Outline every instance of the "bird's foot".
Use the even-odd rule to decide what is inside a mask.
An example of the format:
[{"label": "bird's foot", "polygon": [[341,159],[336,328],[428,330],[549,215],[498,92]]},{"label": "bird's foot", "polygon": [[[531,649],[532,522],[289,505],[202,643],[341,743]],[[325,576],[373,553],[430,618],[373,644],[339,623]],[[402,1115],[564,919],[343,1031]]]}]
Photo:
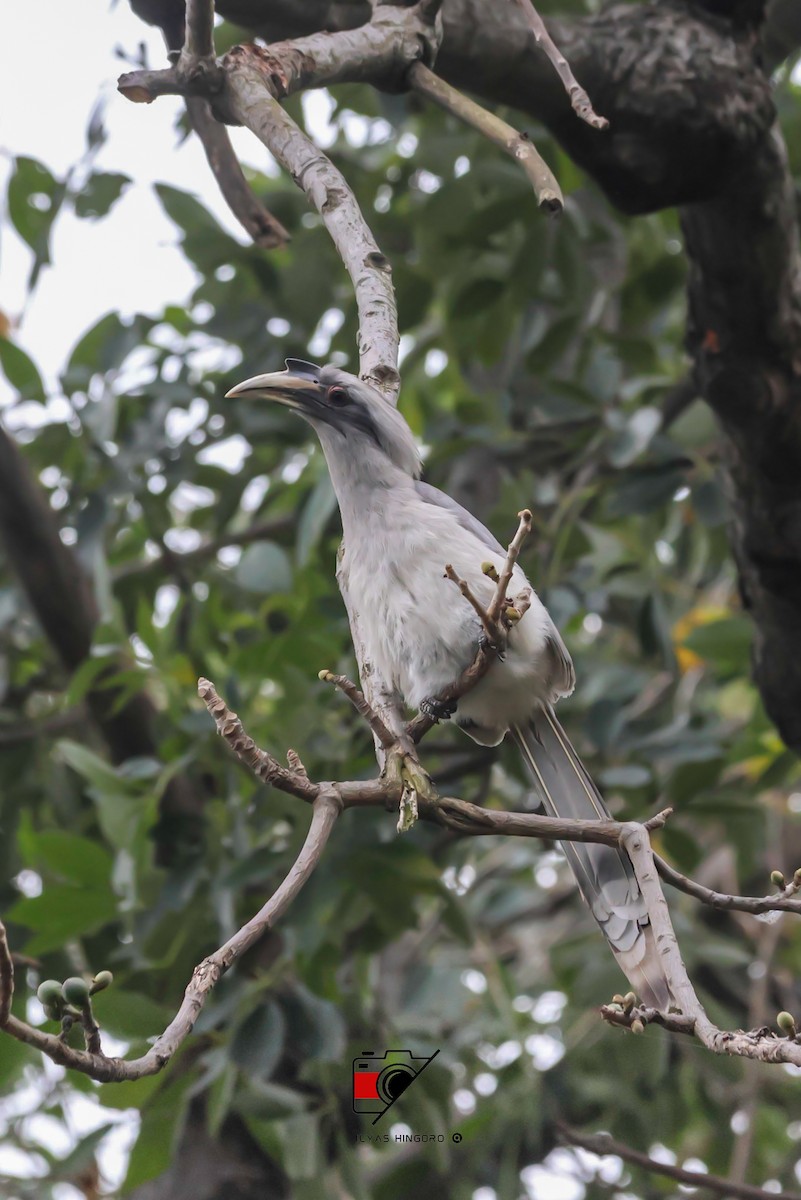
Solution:
[{"label": "bird's foot", "polygon": [[449,719],[453,716],[457,708],[457,701],[441,701],[433,697],[427,697],[422,700],[419,707],[423,714],[436,722]]},{"label": "bird's foot", "polygon": [[490,638],[486,631],[482,630],[479,634],[478,639],[478,646],[481,651],[494,653],[500,662],[505,662],[506,656],[502,649]]}]

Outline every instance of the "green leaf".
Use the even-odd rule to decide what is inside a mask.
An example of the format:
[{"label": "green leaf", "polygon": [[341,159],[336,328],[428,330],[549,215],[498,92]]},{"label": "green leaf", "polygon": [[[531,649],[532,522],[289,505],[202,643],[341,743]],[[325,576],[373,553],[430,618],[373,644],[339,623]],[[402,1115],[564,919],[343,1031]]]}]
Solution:
[{"label": "green leaf", "polygon": [[336,497],[327,470],[318,480],[302,510],[298,524],[297,543],[296,541],[298,563],[301,567],[307,564],[323,533],[326,525],[336,506]]},{"label": "green leaf", "polygon": [[100,992],[92,1000],[100,1026],[115,1036],[128,1040],[152,1038],[162,1033],[174,1015],[174,1011],[167,1005],[160,1004],[145,994],[128,990],[118,978],[109,987]]},{"label": "green leaf", "polygon": [[26,156],[18,156],[8,186],[8,214],[12,224],[20,236],[34,252],[35,259],[28,285],[30,290],[34,287],[41,267],[50,262],[49,238],[52,225],[58,212],[65,193],[64,187],[40,161]]},{"label": "green leaf", "polygon": [[753,637],[753,629],[751,624],[745,617],[731,617],[701,625],[694,629],[684,641],[684,645],[706,661],[710,662],[723,671],[730,672],[743,671],[747,669]]},{"label": "green leaf", "polygon": [[42,869],[59,878],[92,887],[103,888],[110,881],[114,860],[104,847],[91,839],[62,831],[48,831],[40,833],[29,833],[26,838],[28,862],[31,867]]},{"label": "green leaf", "polygon": [[45,402],[47,398],[42,380],[37,368],[29,356],[17,344],[0,335],[0,365],[8,381],[19,394],[21,398]]},{"label": "green leaf", "polygon": [[188,1098],[186,1094],[194,1074],[189,1071],[161,1089],[143,1111],[139,1134],[132,1150],[122,1191],[126,1194],[157,1178],[173,1163],[174,1148],[180,1133]]},{"label": "green leaf", "polygon": [[282,1011],[276,1002],[270,1001],[261,1005],[236,1028],[230,1046],[230,1055],[233,1062],[253,1075],[269,1078],[283,1053],[286,1025]]},{"label": "green leaf", "polygon": [[116,173],[93,172],[81,192],[75,199],[75,211],[77,216],[83,218],[96,218],[106,215],[125,189],[132,182],[127,175]]},{"label": "green leaf", "polygon": [[283,1167],[292,1182],[314,1179],[319,1167],[320,1142],[318,1120],[315,1114],[303,1113],[277,1122],[283,1149]]},{"label": "green leaf", "polygon": [[292,571],[289,557],[283,548],[273,542],[261,542],[248,547],[243,554],[236,568],[235,577],[239,586],[248,591],[265,595],[276,593],[289,593],[292,588]]},{"label": "green leaf", "polygon": [[22,898],[9,910],[8,919],[35,931],[35,937],[27,944],[26,951],[31,954],[41,954],[61,947],[66,940],[97,931],[116,918],[116,900],[110,888],[53,885],[46,887],[40,896]]}]

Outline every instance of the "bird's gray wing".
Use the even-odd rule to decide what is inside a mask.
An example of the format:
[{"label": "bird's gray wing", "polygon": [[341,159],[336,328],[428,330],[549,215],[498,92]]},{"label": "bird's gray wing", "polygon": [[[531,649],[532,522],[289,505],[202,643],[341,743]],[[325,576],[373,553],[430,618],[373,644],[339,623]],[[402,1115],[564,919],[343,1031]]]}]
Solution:
[{"label": "bird's gray wing", "polygon": [[480,521],[448,495],[429,484],[418,480],[414,485],[418,495],[426,503],[436,506],[452,513],[457,519],[462,527],[479,539],[486,548],[494,553],[504,556],[506,551],[487,528]]}]

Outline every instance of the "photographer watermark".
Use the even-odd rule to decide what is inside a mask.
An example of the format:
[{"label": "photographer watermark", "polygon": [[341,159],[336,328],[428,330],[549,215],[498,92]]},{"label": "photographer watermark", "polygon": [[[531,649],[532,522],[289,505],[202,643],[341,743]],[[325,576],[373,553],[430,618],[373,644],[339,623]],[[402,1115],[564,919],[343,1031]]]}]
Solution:
[{"label": "photographer watermark", "polygon": [[383,1054],[367,1051],[353,1061],[353,1108],[356,1113],[367,1114],[377,1114],[372,1122],[373,1126],[419,1076],[438,1054],[438,1049],[428,1058],[415,1056],[408,1050],[387,1050]]}]

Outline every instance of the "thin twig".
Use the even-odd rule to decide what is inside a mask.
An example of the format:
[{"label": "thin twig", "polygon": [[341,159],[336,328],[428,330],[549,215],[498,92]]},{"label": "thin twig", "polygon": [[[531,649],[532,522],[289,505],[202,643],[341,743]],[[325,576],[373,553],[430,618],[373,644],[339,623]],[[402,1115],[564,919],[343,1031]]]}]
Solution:
[{"label": "thin twig", "polygon": [[176,1016],[145,1055],[133,1060],[113,1058],[71,1048],[58,1037],[39,1030],[10,1015],[4,1028],[10,1035],[44,1053],[55,1062],[89,1076],[99,1082],[117,1082],[137,1079],[158,1073],[166,1066],[191,1032],[209,994],[224,973],[277,922],[309,879],[317,865],[342,807],[335,790],[321,788],[313,806],[311,823],[306,838],[295,862],[282,883],[256,915],[216,951],[196,967]]},{"label": "thin twig", "polygon": [[462,595],[468,602],[477,614],[488,639],[493,643],[497,638],[497,626],[490,618],[487,609],[481,601],[475,596],[466,580],[462,579],[456,572],[451,564],[445,564],[445,576],[458,587]]},{"label": "thin twig", "polygon": [[113,570],[112,576],[114,583],[133,577],[144,576],[162,571],[183,570],[188,566],[215,557],[220,551],[229,547],[245,547],[259,541],[268,540],[293,530],[298,522],[295,513],[289,513],[271,519],[256,523],[238,532],[227,532],[198,546],[194,549],[181,552],[169,550],[149,560],[138,559],[125,563]]},{"label": "thin twig", "polygon": [[519,526],[512,540],[509,544],[503,566],[496,584],[496,589],[488,609],[488,615],[491,621],[496,622],[501,621],[507,601],[507,593],[522,546],[531,531],[532,519],[531,510],[523,509],[518,514]]},{"label": "thin twig", "polygon": [[220,734],[243,764],[263,783],[275,786],[308,802],[313,802],[320,793],[320,787],[310,782],[307,776],[284,767],[269,753],[260,749],[247,733],[237,715],[229,709],[209,680],[202,678],[198,680],[198,691],[215,723]]},{"label": "thin twig", "polygon": [[334,674],[327,670],[323,670],[318,674],[321,680],[332,684],[348,698],[355,709],[369,725],[382,747],[387,751],[396,745],[397,739],[389,729],[375,710],[367,700],[363,692],[346,676]]},{"label": "thin twig", "polygon": [[[508,547],[501,572],[497,575],[496,584],[491,601],[485,608],[475,596],[466,581],[462,580],[449,564],[445,570],[446,576],[454,582],[477,613],[485,632],[487,641],[479,645],[475,658],[456,680],[433,698],[438,705],[451,705],[474,688],[505,649],[509,624],[504,614],[508,603],[507,592],[522,545],[531,530],[532,514],[528,509],[520,511],[518,528]],[[424,713],[418,713],[405,728],[408,736],[415,745],[436,723],[435,718]],[[525,614],[531,603],[531,589],[524,589],[513,601],[519,618]]]},{"label": "thin twig", "polygon": [[0,921],[0,1027],[6,1026],[10,1016],[14,990],[14,968],[12,958],[8,944],[6,929],[2,921]]},{"label": "thin twig", "polygon": [[267,249],[280,248],[290,242],[290,234],[276,217],[264,206],[248,184],[233,147],[226,127],[214,117],[207,99],[197,96],[187,96],[186,105],[192,127],[200,140],[209,164],[223,196],[231,211],[257,246]]},{"label": "thin twig", "polygon": [[[692,1171],[653,1159],[604,1133],[591,1135],[579,1132],[560,1122],[556,1122],[556,1129],[559,1136],[565,1143],[579,1147],[598,1155],[616,1155],[624,1161],[641,1168],[650,1173],[660,1175],[691,1186],[708,1190],[724,1196],[736,1197],[740,1200],[770,1200],[775,1194],[754,1186],[698,1171]],[[801,1200],[801,1193],[781,1191],[782,1200]]]},{"label": "thin twig", "polygon": [[798,889],[791,884],[777,894],[761,897],[752,897],[722,893],[709,888],[683,875],[670,865],[656,853],[654,859],[656,867],[661,877],[672,886],[685,893],[714,908],[726,911],[741,911],[755,915],[771,912],[788,912],[801,913],[801,899],[798,895]]},{"label": "thin twig", "polygon": [[410,67],[407,78],[414,90],[475,129],[519,163],[533,186],[540,208],[551,213],[561,212],[564,206],[563,196],[557,180],[526,134],[521,134],[510,125],[443,80],[422,63],[417,62]]},{"label": "thin twig", "polygon": [[550,36],[542,19],[530,0],[515,0],[518,6],[522,10],[538,44],[542,49],[554,67],[565,88],[573,109],[580,118],[592,127],[599,130],[607,129],[609,124],[607,119],[595,113],[588,95],[575,78],[569,64]]}]

